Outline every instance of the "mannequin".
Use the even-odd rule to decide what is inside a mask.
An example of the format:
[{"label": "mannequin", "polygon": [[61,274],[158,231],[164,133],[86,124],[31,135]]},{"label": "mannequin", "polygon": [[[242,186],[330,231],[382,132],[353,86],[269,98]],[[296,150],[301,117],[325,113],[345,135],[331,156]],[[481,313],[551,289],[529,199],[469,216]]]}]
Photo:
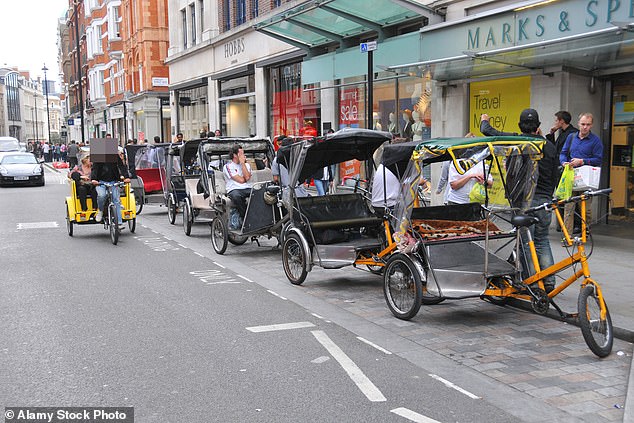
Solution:
[{"label": "mannequin", "polygon": [[412,126],[414,123],[411,110],[405,109],[403,112],[402,117],[404,121],[403,127],[401,132],[401,136],[407,140],[411,141],[413,137],[413,130]]},{"label": "mannequin", "polygon": [[381,131],[382,129],[382,125],[380,121],[379,113],[375,112],[373,112],[373,129],[376,130]]},{"label": "mannequin", "polygon": [[391,112],[390,112],[388,117],[389,121],[388,126],[388,132],[397,135],[399,134],[398,125],[397,125],[395,113]]},{"label": "mannequin", "polygon": [[414,124],[412,125],[413,135],[413,141],[423,141],[423,137],[424,129],[426,126],[422,114],[415,110],[412,114],[414,120]]}]

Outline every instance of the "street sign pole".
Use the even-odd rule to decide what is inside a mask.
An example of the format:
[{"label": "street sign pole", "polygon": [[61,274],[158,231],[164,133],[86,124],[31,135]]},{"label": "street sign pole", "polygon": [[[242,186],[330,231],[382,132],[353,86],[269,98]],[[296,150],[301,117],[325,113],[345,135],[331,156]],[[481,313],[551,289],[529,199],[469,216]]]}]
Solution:
[{"label": "street sign pole", "polygon": [[367,53],[367,61],[368,67],[366,81],[367,79],[366,110],[366,129],[372,129],[373,123],[373,82],[374,78],[373,65],[373,51],[377,49],[377,41],[369,41],[371,42],[360,43],[360,51],[363,53]]}]

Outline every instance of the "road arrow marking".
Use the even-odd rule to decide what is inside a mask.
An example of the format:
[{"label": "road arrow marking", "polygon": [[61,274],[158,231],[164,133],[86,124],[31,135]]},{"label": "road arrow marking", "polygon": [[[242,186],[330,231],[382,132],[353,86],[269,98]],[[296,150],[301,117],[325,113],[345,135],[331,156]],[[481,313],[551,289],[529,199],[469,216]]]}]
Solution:
[{"label": "road arrow marking", "polygon": [[391,410],[391,412],[414,422],[419,423],[440,423],[438,421],[420,414],[408,409],[403,407],[401,407]]},{"label": "road arrow marking", "polygon": [[276,331],[284,330],[297,329],[302,328],[315,327],[314,323],[306,322],[297,322],[293,323],[278,324],[263,326],[248,327],[245,329],[254,333],[258,333]]}]

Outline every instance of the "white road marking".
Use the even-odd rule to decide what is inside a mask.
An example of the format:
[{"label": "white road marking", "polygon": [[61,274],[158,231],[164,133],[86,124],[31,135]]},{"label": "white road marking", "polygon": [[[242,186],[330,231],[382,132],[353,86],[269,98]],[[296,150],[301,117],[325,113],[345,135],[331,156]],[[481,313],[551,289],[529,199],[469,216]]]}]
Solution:
[{"label": "white road marking", "polygon": [[54,228],[58,228],[59,224],[54,221],[50,221],[52,222],[31,222],[17,223],[17,228],[18,230],[29,229],[37,229]]},{"label": "white road marking", "polygon": [[181,244],[176,244],[178,245],[182,248],[185,248],[183,249],[187,248],[187,247]]},{"label": "white road marking", "polygon": [[283,300],[287,300],[287,298],[282,296],[271,290],[268,290],[266,291],[273,295]]},{"label": "white road marking", "polygon": [[227,268],[226,267],[222,265],[217,262],[213,261],[213,263],[219,267],[225,269],[223,268]]},{"label": "white road marking", "polygon": [[306,322],[297,322],[291,323],[268,325],[262,326],[248,327],[245,329],[254,333],[258,333],[276,331],[284,330],[297,329],[302,328],[315,327],[314,323]]},{"label": "white road marking", "polygon": [[414,422],[419,423],[439,423],[438,421],[420,414],[408,409],[403,407],[400,407],[395,409],[391,410],[391,412],[407,419]]},{"label": "white road marking", "polygon": [[238,274],[237,276],[247,281],[248,282],[254,283],[253,282],[253,281],[243,276]]},{"label": "white road marking", "polygon": [[456,390],[473,399],[480,399],[482,398],[468,391],[441,377],[434,374],[429,374],[430,377],[439,381],[448,387]]},{"label": "white road marking", "polygon": [[242,282],[236,280],[234,277],[216,269],[208,269],[210,270],[194,271],[188,273],[196,277],[202,282],[208,285],[223,284],[237,284]]},{"label": "white road marking", "polygon": [[367,398],[373,402],[383,402],[387,400],[382,393],[347,355],[332,341],[324,331],[312,331],[312,333],[315,337],[326,349],[340,365]]},{"label": "white road marking", "polygon": [[366,339],[361,337],[357,337],[359,340],[371,346],[384,353],[388,355],[389,355],[393,354],[389,351],[370,341]]},{"label": "white road marking", "polygon": [[204,257],[204,255],[198,252],[194,252],[195,254],[201,257]]}]

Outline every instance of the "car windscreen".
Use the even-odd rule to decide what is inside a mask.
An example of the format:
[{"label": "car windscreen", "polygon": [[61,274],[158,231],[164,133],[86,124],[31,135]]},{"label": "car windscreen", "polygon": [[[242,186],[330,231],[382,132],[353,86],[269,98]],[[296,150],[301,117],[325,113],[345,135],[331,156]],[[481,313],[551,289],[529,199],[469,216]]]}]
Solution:
[{"label": "car windscreen", "polygon": [[12,140],[0,140],[0,152],[17,151],[21,150],[20,149],[20,145],[19,145],[18,141]]},{"label": "car windscreen", "polygon": [[29,154],[27,155],[9,155],[4,157],[0,163],[0,164],[4,165],[13,164],[38,164],[38,163],[34,155]]}]

